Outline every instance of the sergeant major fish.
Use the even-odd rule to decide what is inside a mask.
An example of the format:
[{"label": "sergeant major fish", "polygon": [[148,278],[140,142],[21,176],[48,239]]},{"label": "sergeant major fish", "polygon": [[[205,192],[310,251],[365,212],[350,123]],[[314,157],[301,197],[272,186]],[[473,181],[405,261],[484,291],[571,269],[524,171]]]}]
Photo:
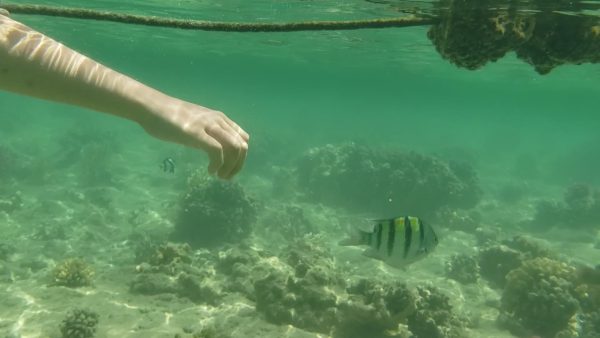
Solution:
[{"label": "sergeant major fish", "polygon": [[366,256],[380,260],[391,266],[398,268],[402,268],[427,256],[427,254],[434,250],[438,243],[438,238],[435,232],[431,226],[425,223],[418,217],[405,216],[388,219],[374,220],[373,228],[369,231],[360,230],[353,236],[340,242],[340,245],[350,246],[365,245],[370,246],[362,253]]}]

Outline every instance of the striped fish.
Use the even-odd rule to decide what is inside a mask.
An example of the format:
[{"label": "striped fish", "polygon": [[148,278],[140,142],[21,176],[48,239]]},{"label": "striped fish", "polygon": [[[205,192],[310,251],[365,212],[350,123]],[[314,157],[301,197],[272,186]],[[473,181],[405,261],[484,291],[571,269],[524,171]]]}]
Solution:
[{"label": "striped fish", "polygon": [[424,223],[419,217],[404,216],[390,219],[373,220],[374,224],[372,230],[368,231],[359,230],[354,236],[340,242],[340,245],[347,245],[351,246],[360,245],[366,245],[370,247],[363,252],[365,256],[381,260],[393,267],[402,268],[424,257],[434,249],[438,243],[438,239],[436,234],[432,227]]}]

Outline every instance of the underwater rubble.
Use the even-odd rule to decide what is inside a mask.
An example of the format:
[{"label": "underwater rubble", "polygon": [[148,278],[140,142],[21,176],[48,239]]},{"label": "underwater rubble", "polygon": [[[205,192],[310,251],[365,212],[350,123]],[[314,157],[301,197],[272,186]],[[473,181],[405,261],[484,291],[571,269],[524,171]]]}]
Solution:
[{"label": "underwater rubble", "polygon": [[329,145],[312,148],[299,158],[296,169],[296,187],[310,201],[338,207],[343,207],[354,211],[382,215],[415,214],[425,218],[432,218],[441,207],[461,208],[471,208],[477,204],[482,194],[476,173],[469,165],[446,161],[414,152],[405,152],[397,150],[381,150],[354,143],[345,143],[338,145]]},{"label": "underwater rubble", "polygon": [[577,2],[566,3],[558,1],[547,2],[525,1],[529,8],[520,8],[524,2],[500,2],[493,0],[471,0],[461,1],[443,0],[436,2],[438,22],[429,29],[428,36],[441,56],[457,66],[472,70],[480,68],[489,62],[495,62],[509,52],[514,51],[518,58],[532,65],[539,74],[547,74],[559,65],[568,64],[596,63],[600,62],[600,21],[594,15],[567,15],[560,11],[577,10]]}]

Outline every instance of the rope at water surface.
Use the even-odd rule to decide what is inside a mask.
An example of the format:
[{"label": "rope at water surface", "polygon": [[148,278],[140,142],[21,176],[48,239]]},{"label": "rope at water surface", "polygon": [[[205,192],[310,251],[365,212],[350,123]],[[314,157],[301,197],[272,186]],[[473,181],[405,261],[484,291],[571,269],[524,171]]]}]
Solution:
[{"label": "rope at water surface", "polygon": [[0,9],[6,9],[9,13],[19,14],[52,16],[81,19],[116,22],[130,24],[176,28],[181,29],[228,32],[284,32],[307,31],[342,30],[371,29],[378,28],[406,27],[431,25],[437,22],[436,18],[412,16],[389,18],[381,18],[361,20],[333,21],[307,21],[276,23],[223,22],[179,19],[175,18],[137,15],[89,9],[20,4],[12,4],[0,3]]}]

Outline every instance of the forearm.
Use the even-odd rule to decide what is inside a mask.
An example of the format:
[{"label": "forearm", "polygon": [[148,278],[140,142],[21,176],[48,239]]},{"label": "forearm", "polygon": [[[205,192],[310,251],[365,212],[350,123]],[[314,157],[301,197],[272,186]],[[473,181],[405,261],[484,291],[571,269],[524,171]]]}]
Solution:
[{"label": "forearm", "polygon": [[72,104],[130,119],[138,123],[150,134],[161,139],[201,149],[207,152],[210,161],[209,171],[227,179],[236,174],[242,167],[247,154],[249,135],[240,127],[221,112],[171,97],[110,69],[27,27],[0,14],[0,89],[6,90],[49,100]]},{"label": "forearm", "polygon": [[167,96],[126,76],[114,71],[23,25],[0,14],[0,89],[6,90],[49,100],[82,106],[91,109],[115,115],[138,122],[148,118],[148,108],[163,101]]}]

